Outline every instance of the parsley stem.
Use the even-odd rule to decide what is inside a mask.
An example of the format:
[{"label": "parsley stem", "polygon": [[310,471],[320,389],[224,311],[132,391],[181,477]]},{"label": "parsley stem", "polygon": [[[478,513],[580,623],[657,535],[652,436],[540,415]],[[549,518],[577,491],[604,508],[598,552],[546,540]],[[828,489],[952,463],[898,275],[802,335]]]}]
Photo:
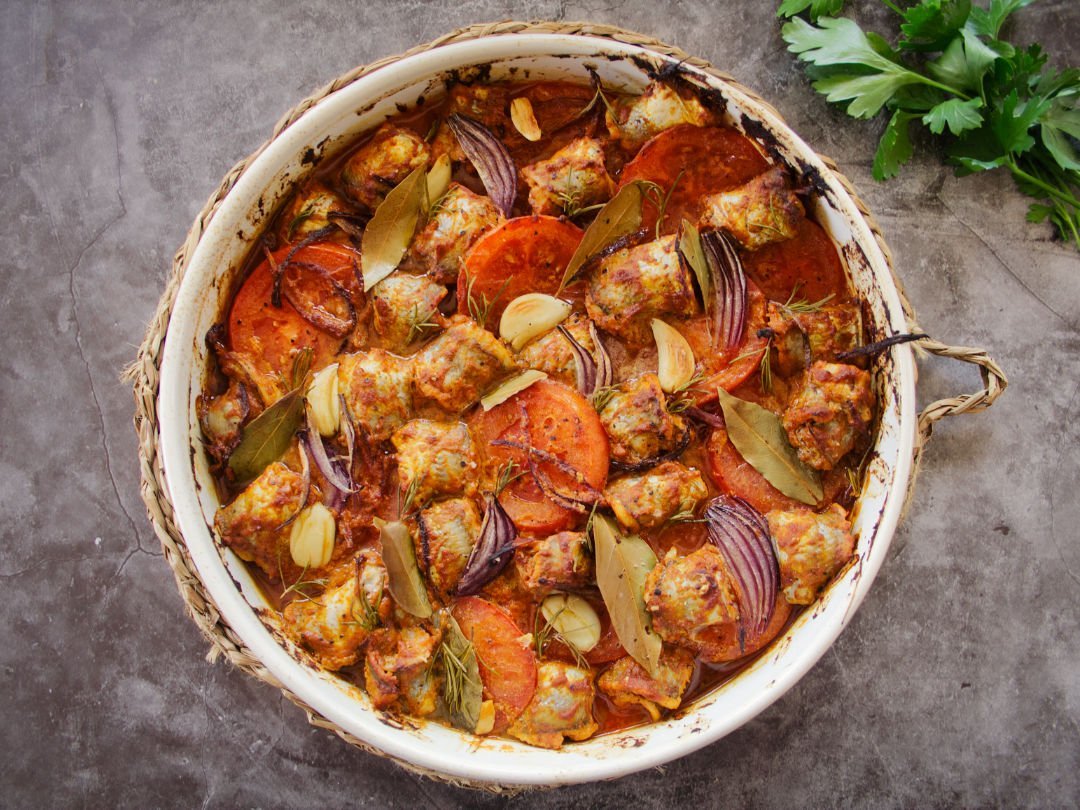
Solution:
[{"label": "parsley stem", "polygon": [[899,7],[889,0],[882,0],[882,3],[889,8],[894,12],[899,15],[903,16],[903,11]]},{"label": "parsley stem", "polygon": [[966,101],[972,97],[957,89],[934,80],[914,71],[909,71],[918,77],[919,82],[939,89],[956,96]]},{"label": "parsley stem", "polygon": [[1005,164],[1015,176],[1033,185],[1047,193],[1049,195],[1073,207],[1080,209],[1080,200],[1068,193],[1045,182],[1020,168],[1018,164],[1010,158]]}]

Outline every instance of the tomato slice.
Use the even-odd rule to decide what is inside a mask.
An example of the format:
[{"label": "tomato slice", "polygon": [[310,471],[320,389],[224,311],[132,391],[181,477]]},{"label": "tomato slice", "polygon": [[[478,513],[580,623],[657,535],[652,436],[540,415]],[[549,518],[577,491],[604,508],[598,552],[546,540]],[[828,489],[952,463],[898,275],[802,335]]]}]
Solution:
[{"label": "tomato slice", "polygon": [[589,489],[602,490],[606,483],[609,460],[609,447],[606,433],[595,410],[586,398],[568,386],[549,380],[542,380],[488,411],[478,411],[469,420],[473,435],[483,455],[483,479],[487,488],[493,486],[500,468],[511,462],[517,465],[516,472],[525,472],[505,488],[498,499],[519,530],[524,533],[551,533],[569,528],[573,524],[576,513],[552,501],[542,492],[530,473],[526,453],[516,448],[493,446],[492,442],[500,439],[528,445],[553,456],[580,473],[587,487],[558,464],[541,460],[537,462],[537,469],[549,478],[559,492],[586,495]]},{"label": "tomato slice", "polygon": [[[704,196],[737,187],[768,169],[769,163],[750,139],[732,129],[683,124],[661,132],[644,144],[634,159],[625,166],[619,181],[620,188],[636,180],[646,180],[656,183],[666,192],[672,189],[660,233],[675,233],[684,217],[696,224],[702,213]],[[658,208],[648,201],[643,210],[643,226],[650,229],[655,224]]]},{"label": "tomato slice", "polygon": [[565,269],[583,235],[582,231],[570,222],[553,217],[537,215],[510,219],[480,238],[465,257],[459,277],[457,291],[459,313],[470,314],[469,295],[477,305],[483,306],[484,300],[491,305],[486,324],[488,328],[496,327],[503,310],[516,297],[529,292],[554,294],[558,290]]},{"label": "tomato slice", "polygon": [[759,371],[762,354],[769,341],[757,333],[767,325],[767,301],[758,286],[748,279],[748,310],[743,342],[739,346],[729,350],[713,349],[710,319],[706,316],[695,317],[677,326],[690,345],[696,357],[701,359],[705,379],[692,387],[700,393],[697,397],[697,404],[715,401],[717,386],[729,391],[739,386],[753,374]]},{"label": "tomato slice", "polygon": [[806,507],[799,502],[785,495],[775,488],[750,464],[741,455],[730,441],[726,431],[721,428],[712,431],[706,443],[707,470],[716,486],[724,493],[741,497],[763,514],[773,509],[791,510]]},{"label": "tomato slice", "polygon": [[495,703],[496,715],[494,732],[504,731],[521,713],[531,700],[536,688],[537,674],[537,659],[527,638],[523,640],[523,632],[503,609],[479,597],[471,596],[458,599],[450,610],[466,638],[474,645],[485,695]]},{"label": "tomato slice", "polygon": [[745,252],[741,256],[744,269],[757,283],[767,297],[780,302],[787,301],[794,291],[795,298],[815,302],[831,294],[835,299],[830,303],[839,303],[850,298],[846,276],[835,246],[821,226],[805,217],[799,224],[796,235],[791,239],[766,245],[757,250]]},{"label": "tomato slice", "polygon": [[[308,347],[314,351],[312,367],[316,369],[331,361],[342,340],[310,324],[283,296],[280,309],[271,303],[273,279],[270,263],[266,260],[255,268],[243,283],[235,297],[228,318],[228,336],[231,349],[252,358],[262,371],[278,374],[288,374],[295,351]],[[334,243],[316,243],[299,249],[293,256],[293,260],[322,268],[349,293],[355,302],[362,293],[354,271],[360,255],[346,246]],[[276,264],[284,262],[292,248],[286,246],[272,254]],[[324,284],[306,291],[311,297],[324,295]],[[302,272],[297,277],[299,286],[305,284]]]}]

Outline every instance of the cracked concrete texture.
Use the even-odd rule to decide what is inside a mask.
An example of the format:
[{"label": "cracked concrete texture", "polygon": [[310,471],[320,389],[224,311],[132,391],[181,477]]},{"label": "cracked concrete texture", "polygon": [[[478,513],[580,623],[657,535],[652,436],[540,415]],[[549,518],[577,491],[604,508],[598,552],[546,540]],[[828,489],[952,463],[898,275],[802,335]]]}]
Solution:
[{"label": "cracked concrete texture", "polygon": [[[1080,500],[1080,256],[1023,219],[1026,202],[1003,175],[958,179],[925,152],[886,186],[868,176],[880,121],[856,122],[822,103],[783,48],[770,3],[644,2],[389,2],[296,4],[183,2],[155,5],[99,0],[31,4],[9,9],[0,28],[2,187],[0,416],[8,427],[0,444],[0,576],[6,589],[0,638],[0,781],[7,806],[503,806],[826,806],[1067,805],[1080,798],[1080,609]],[[262,142],[281,113],[314,88],[359,63],[406,49],[462,24],[512,17],[596,20],[646,32],[711,60],[769,98],[813,147],[837,159],[881,221],[923,327],[946,342],[988,347],[1011,375],[1012,388],[990,413],[941,424],[926,456],[914,504],[865,605],[828,655],[781,701],[725,740],[665,767],[611,783],[567,788],[505,801],[422,780],[307,725],[302,714],[271,688],[203,657],[206,645],[187,617],[139,501],[130,393],[117,377],[139,343],[189,223],[227,169]],[[1080,8],[1073,0],[1045,0],[1023,11],[1012,31],[1017,41],[1041,40],[1062,64],[1076,64]],[[919,388],[924,401],[976,387],[976,373],[962,365],[924,362]],[[886,13],[875,3],[855,2],[861,20],[884,23]]]}]

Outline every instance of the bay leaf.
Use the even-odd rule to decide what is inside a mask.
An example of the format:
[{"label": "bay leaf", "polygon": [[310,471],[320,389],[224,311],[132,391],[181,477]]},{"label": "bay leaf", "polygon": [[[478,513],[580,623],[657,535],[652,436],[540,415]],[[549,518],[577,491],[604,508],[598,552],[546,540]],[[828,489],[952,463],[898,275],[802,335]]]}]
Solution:
[{"label": "bay leaf", "polygon": [[384,200],[379,205],[364,230],[361,242],[361,266],[365,291],[369,291],[380,281],[392,273],[397,267],[409,246],[415,230],[427,188],[425,166],[419,166],[389,192]]},{"label": "bay leaf", "polygon": [[679,252],[690,266],[698,282],[704,304],[707,310],[711,299],[712,282],[698,229],[687,220],[683,218],[677,242]]},{"label": "bay leaf", "polygon": [[609,519],[601,515],[594,515],[592,525],[597,583],[619,640],[627,652],[652,676],[656,676],[662,644],[661,639],[652,630],[651,621],[644,602],[645,579],[658,562],[649,545],[638,536],[622,536]]},{"label": "bay leaf", "polygon": [[728,435],[732,443],[745,460],[750,464],[778,490],[789,497],[811,506],[817,505],[823,497],[823,490],[818,473],[801,462],[789,441],[780,418],[775,414],[757,404],[739,399],[718,387],[719,402],[723,411]]},{"label": "bay leaf", "polygon": [[380,538],[383,561],[387,571],[388,586],[392,597],[400,608],[410,614],[419,618],[428,618],[433,612],[416,559],[412,536],[407,526],[399,521],[386,522],[376,518],[375,524],[380,530]]},{"label": "bay leaf", "polygon": [[443,699],[454,725],[470,732],[475,732],[478,724],[483,696],[483,687],[478,664],[478,658],[473,644],[466,638],[455,619],[447,613],[448,623],[444,630],[442,657],[444,669]]},{"label": "bay leaf", "polygon": [[452,178],[452,165],[448,154],[443,154],[435,161],[426,177],[426,205],[429,214],[431,209],[443,196],[448,189]]},{"label": "bay leaf", "polygon": [[586,230],[582,239],[567,265],[559,288],[560,292],[566,286],[589,259],[614,241],[639,229],[641,225],[642,207],[644,194],[639,184],[635,182],[624,186],[598,213],[596,217]]},{"label": "bay leaf", "polygon": [[270,464],[282,456],[288,448],[294,435],[298,429],[304,412],[304,402],[300,389],[294,389],[280,398],[243,428],[241,441],[230,455],[228,465],[238,482],[247,482],[253,480]]}]

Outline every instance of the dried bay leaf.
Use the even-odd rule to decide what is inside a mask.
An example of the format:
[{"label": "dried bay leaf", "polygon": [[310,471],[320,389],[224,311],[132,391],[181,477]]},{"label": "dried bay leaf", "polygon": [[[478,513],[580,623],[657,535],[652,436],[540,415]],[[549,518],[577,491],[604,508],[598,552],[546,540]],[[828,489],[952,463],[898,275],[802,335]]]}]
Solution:
[{"label": "dried bay leaf", "polygon": [[651,620],[644,604],[644,586],[646,578],[657,563],[656,557],[649,545],[638,536],[623,537],[607,517],[595,515],[592,523],[597,583],[619,640],[628,653],[652,676],[656,676],[662,645],[661,639],[652,631]]},{"label": "dried bay leaf", "polygon": [[361,266],[365,291],[369,291],[379,282],[391,274],[397,267],[409,246],[413,236],[427,189],[426,170],[424,166],[419,166],[387,194],[386,198],[379,205],[364,230],[361,243]]},{"label": "dried bay leaf", "polygon": [[637,182],[624,186],[598,213],[596,217],[586,230],[582,239],[566,267],[560,287],[560,291],[568,284],[589,259],[616,240],[641,228],[642,205],[645,193]]},{"label": "dried bay leaf", "polygon": [[742,400],[718,388],[719,402],[723,411],[729,438],[742,457],[749,463],[778,490],[789,497],[811,506],[816,506],[823,497],[823,489],[817,472],[802,463],[790,443],[779,417],[770,411],[754,403]]},{"label": "dried bay leaf", "polygon": [[452,164],[448,155],[443,154],[433,164],[426,177],[426,192],[427,198],[426,202],[427,214],[447,191],[450,185],[452,177]]},{"label": "dried bay leaf", "polygon": [[683,218],[677,242],[678,251],[689,265],[697,280],[706,308],[711,300],[712,288],[711,276],[698,229],[687,220]]},{"label": "dried bay leaf", "polygon": [[433,612],[416,559],[412,536],[407,526],[399,521],[386,522],[375,518],[375,526],[380,529],[380,538],[383,561],[387,571],[388,586],[392,597],[401,609],[418,618],[428,618]]},{"label": "dried bay leaf", "polygon": [[471,733],[477,730],[483,698],[483,687],[476,652],[472,643],[466,638],[456,620],[447,614],[448,621],[445,628],[441,654],[445,677],[443,688],[443,699],[454,725]]},{"label": "dried bay leaf", "polygon": [[299,389],[294,389],[280,398],[244,427],[241,441],[229,457],[228,466],[239,483],[253,480],[270,464],[282,456],[287,450],[304,414],[304,401]]}]

